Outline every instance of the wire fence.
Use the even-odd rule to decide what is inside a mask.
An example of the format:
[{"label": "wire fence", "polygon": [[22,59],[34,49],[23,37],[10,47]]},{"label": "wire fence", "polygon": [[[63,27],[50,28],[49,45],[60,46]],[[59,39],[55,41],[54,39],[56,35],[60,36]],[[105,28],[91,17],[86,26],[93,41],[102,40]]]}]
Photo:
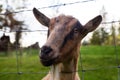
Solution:
[{"label": "wire fence", "polygon": [[[64,6],[76,4],[80,3],[84,3],[94,1],[96,0],[82,0],[84,1],[79,1],[68,3],[59,4],[48,6],[39,8],[37,9],[42,9],[51,8]],[[29,11],[33,11],[30,9],[28,10],[22,10],[16,11],[5,13],[0,13],[0,15],[5,15],[13,13],[17,13]]]},{"label": "wire fence", "polygon": [[[39,58],[37,57],[39,52],[39,49],[37,49],[37,52],[35,52],[33,51],[32,53],[33,48],[28,48],[27,51],[24,49],[20,49],[22,48],[17,47],[17,44],[16,47],[14,48],[16,48],[13,54],[15,55],[16,64],[13,65],[15,66],[11,65],[14,67],[14,70],[12,71],[8,69],[12,69],[8,66],[9,67],[6,67],[7,65],[2,68],[2,69],[9,68],[7,69],[6,70],[1,72],[0,70],[0,76],[2,73],[2,76],[13,74],[16,74],[20,76],[26,74],[31,74],[31,75],[35,74],[39,74],[41,75],[46,74],[48,73],[48,69],[42,70],[41,69],[37,71],[35,70],[36,71],[29,69],[32,68],[32,67],[29,66],[31,66],[31,63],[27,61],[26,60],[29,60],[28,58],[25,60],[22,60],[23,59],[27,57],[29,57],[34,58],[31,56],[36,56],[37,59],[32,59],[36,61],[35,63],[38,64],[40,64],[39,62]],[[80,74],[81,80],[87,80],[86,77],[87,74],[90,73],[94,73],[94,71],[98,71],[97,72],[102,70],[106,71],[111,70],[111,73],[113,69],[117,69],[116,72],[117,70],[116,80],[120,80],[120,56],[119,52],[120,50],[117,49],[120,49],[120,48],[116,48],[119,46],[116,43],[116,39],[113,35],[114,43],[112,46],[114,48],[110,48],[110,49],[114,49],[110,60],[114,59],[113,60],[114,63],[111,63],[111,65],[106,65],[104,66],[104,63],[110,62],[109,61],[110,56],[109,58],[109,54],[107,54],[108,57],[107,61],[105,60],[102,61],[102,59],[100,59],[102,63],[103,62],[103,65],[97,66],[89,67],[89,63],[87,67],[86,65],[85,61],[86,62],[85,58],[87,58],[84,54],[84,50],[80,52],[80,59],[79,64],[81,65],[77,68],[79,69],[78,72]],[[28,68],[28,71],[27,68],[26,69],[25,67],[26,71],[22,70],[25,64],[30,64],[27,67],[30,67],[30,68]],[[92,51],[93,49],[92,53],[96,53],[97,54],[98,52],[97,53],[95,49],[95,52],[93,47]],[[100,52],[101,51],[101,53],[107,51],[105,50],[103,51],[99,50],[97,50]],[[11,51],[9,52],[7,53],[9,54],[13,52]],[[17,79],[15,80],[23,80],[21,79],[15,78]],[[98,65],[100,64],[97,63],[92,63]],[[87,50],[87,46],[85,50],[88,51],[90,50]],[[32,32],[36,32],[37,31],[32,31]],[[109,50],[109,47],[107,46],[108,48],[107,49]],[[12,63],[11,60],[10,63]],[[35,66],[33,68],[36,68]],[[98,54],[98,56],[99,55],[101,54]],[[89,62],[88,59],[87,61]],[[0,63],[2,62],[1,60]],[[23,62],[26,61],[25,63]],[[31,31],[29,32],[31,33]],[[39,30],[38,32],[40,32]],[[102,45],[101,47],[103,47]],[[104,55],[103,58],[104,59]],[[2,58],[1,56],[0,58]],[[113,57],[115,58],[111,58]],[[11,59],[13,59],[12,57]],[[33,67],[33,63],[32,65]],[[37,67],[38,65],[36,65]],[[40,65],[38,66],[42,66]],[[93,77],[95,77],[94,75]],[[6,71],[7,70],[9,71]]]},{"label": "wire fence", "polygon": [[[43,69],[43,66],[40,71],[39,68],[40,67],[35,67],[37,63],[38,65],[39,63],[39,58],[37,56],[39,52],[39,49],[38,49],[34,51],[32,51],[32,48],[24,49],[22,49],[16,45],[15,50],[16,51],[11,51],[6,53],[6,54],[13,53],[11,54],[15,57],[10,58],[12,57],[7,57],[8,63],[5,63],[5,65],[0,65],[2,69],[1,70],[3,71],[0,71],[0,75],[1,77],[6,75],[15,74],[14,78],[17,74],[16,80],[23,80],[17,77],[25,74],[29,74],[27,75],[32,74],[30,75],[36,74],[34,75],[41,74],[37,76],[43,75],[42,76],[42,78],[44,73],[44,75],[48,73],[48,69]],[[107,49],[113,49],[112,57],[107,54],[107,58],[107,60],[111,60],[109,61],[104,62],[104,60],[102,62],[102,59],[100,59],[101,64],[103,63],[103,65],[102,66],[96,63],[92,62],[90,63],[95,64],[97,65],[90,67],[89,66],[90,62],[89,64],[86,64],[86,61],[88,61],[84,59],[88,57],[86,53],[86,55],[84,55],[84,50],[80,52],[80,57],[79,66],[80,64],[79,68],[78,73],[81,74],[81,80],[87,80],[86,75],[90,75],[93,71],[94,74],[94,71],[98,71],[98,72],[102,70],[106,71],[106,73],[106,74],[110,72],[112,72],[113,69],[115,69],[116,73],[115,71],[116,78],[114,79],[119,80],[120,80],[120,54],[119,50],[120,51],[116,42],[116,37],[114,36],[117,36],[113,34],[112,36],[113,40],[113,44],[112,47],[114,48],[111,48],[107,46],[108,47]],[[70,3],[55,5],[39,8],[39,9],[52,8],[52,7],[65,6],[74,4],[87,2],[91,1],[95,1],[93,0],[84,0],[86,1],[81,1]],[[21,30],[21,32],[37,32],[46,31],[48,30]],[[120,21],[112,21],[108,22],[102,22],[102,24],[110,24],[112,25],[114,23],[120,23]],[[11,13],[17,13],[28,11],[32,11],[30,10],[23,10],[19,11],[15,11]],[[114,63],[111,63],[111,65],[105,65],[104,67],[104,63],[110,62],[108,63],[110,63],[112,59],[114,59]],[[3,60],[7,58],[3,56],[1,57],[0,58],[0,62],[1,64]],[[95,53],[101,53],[102,53],[106,51],[106,49],[104,49],[104,51],[98,50],[99,51]],[[0,15],[6,15],[6,13],[2,13],[0,13]],[[7,32],[3,30],[0,30],[6,33],[10,33],[12,32]],[[34,71],[33,67],[37,68],[37,72],[36,70]],[[6,65],[10,63],[14,65],[10,65],[8,66]],[[91,50],[93,50],[92,53],[94,53],[94,48]],[[31,58],[26,60],[27,57],[29,57]],[[30,68],[28,71],[23,69],[27,69]],[[14,32],[19,32],[17,31],[11,31]],[[101,75],[99,74],[102,78],[102,72]],[[104,59],[105,56],[102,56],[103,58]],[[104,78],[102,79],[107,80],[109,79],[105,79]],[[33,56],[35,55],[35,57],[31,57]],[[7,14],[11,14],[9,13],[7,13]],[[87,48],[84,49],[87,50]],[[107,72],[109,70],[111,71]],[[96,76],[91,76],[94,77]],[[101,54],[97,54],[99,55]],[[34,61],[35,59],[35,63]],[[31,65],[32,63],[32,67]],[[27,64],[27,68],[26,66]],[[115,58],[112,58],[113,57]],[[14,60],[11,60],[12,59]],[[13,64],[14,63],[16,64]]]}]

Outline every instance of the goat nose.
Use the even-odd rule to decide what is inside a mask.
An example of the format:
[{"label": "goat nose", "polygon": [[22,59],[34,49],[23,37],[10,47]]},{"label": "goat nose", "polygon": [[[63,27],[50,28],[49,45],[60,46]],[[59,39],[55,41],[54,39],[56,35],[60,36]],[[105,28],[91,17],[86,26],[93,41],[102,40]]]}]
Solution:
[{"label": "goat nose", "polygon": [[41,55],[45,55],[49,54],[52,50],[52,48],[47,46],[43,46],[41,49]]}]

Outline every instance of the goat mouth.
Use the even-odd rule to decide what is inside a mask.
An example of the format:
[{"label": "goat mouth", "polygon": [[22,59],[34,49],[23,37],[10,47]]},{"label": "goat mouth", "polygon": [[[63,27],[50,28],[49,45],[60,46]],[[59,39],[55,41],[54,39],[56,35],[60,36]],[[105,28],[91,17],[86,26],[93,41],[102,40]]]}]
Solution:
[{"label": "goat mouth", "polygon": [[49,66],[53,65],[58,57],[54,57],[56,58],[48,59],[42,59],[40,58],[41,63],[45,66]]}]

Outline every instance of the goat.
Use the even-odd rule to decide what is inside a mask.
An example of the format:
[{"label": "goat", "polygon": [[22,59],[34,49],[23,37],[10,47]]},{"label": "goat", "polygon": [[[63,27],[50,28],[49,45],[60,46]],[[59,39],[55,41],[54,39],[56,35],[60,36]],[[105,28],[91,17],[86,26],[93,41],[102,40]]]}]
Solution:
[{"label": "goat", "polygon": [[33,13],[37,20],[43,25],[48,27],[48,38],[46,43],[42,46],[40,55],[39,55],[41,63],[45,66],[51,66],[51,69],[47,76],[42,79],[43,80],[80,80],[79,76],[78,75],[78,61],[80,48],[81,40],[90,32],[94,30],[98,27],[102,20],[101,14],[92,19],[87,23],[84,25],[83,25],[75,18],[71,16],[61,15],[60,15],[57,17],[51,18],[51,19],[46,16],[35,8],[33,10]]}]

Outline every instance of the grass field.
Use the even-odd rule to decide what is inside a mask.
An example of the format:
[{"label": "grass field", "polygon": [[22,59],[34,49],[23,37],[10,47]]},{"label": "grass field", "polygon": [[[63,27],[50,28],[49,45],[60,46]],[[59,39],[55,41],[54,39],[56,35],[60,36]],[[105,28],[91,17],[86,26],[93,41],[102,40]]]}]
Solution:
[{"label": "grass field", "polygon": [[[115,50],[114,46],[82,46],[81,49],[81,58],[79,62],[79,73],[80,77],[84,80],[118,80],[118,77],[120,80],[120,68],[117,68],[118,65],[120,65],[120,46],[117,46]],[[4,52],[0,52],[0,80],[41,80],[41,78],[45,76],[49,70],[49,67],[45,67],[40,64],[38,55],[39,51],[38,50],[30,49],[29,50],[13,51],[8,53],[9,55],[7,56],[3,54],[5,54]],[[81,64],[82,61],[82,66]],[[83,68],[83,73],[82,71]],[[17,55],[19,56],[16,56]]]}]

